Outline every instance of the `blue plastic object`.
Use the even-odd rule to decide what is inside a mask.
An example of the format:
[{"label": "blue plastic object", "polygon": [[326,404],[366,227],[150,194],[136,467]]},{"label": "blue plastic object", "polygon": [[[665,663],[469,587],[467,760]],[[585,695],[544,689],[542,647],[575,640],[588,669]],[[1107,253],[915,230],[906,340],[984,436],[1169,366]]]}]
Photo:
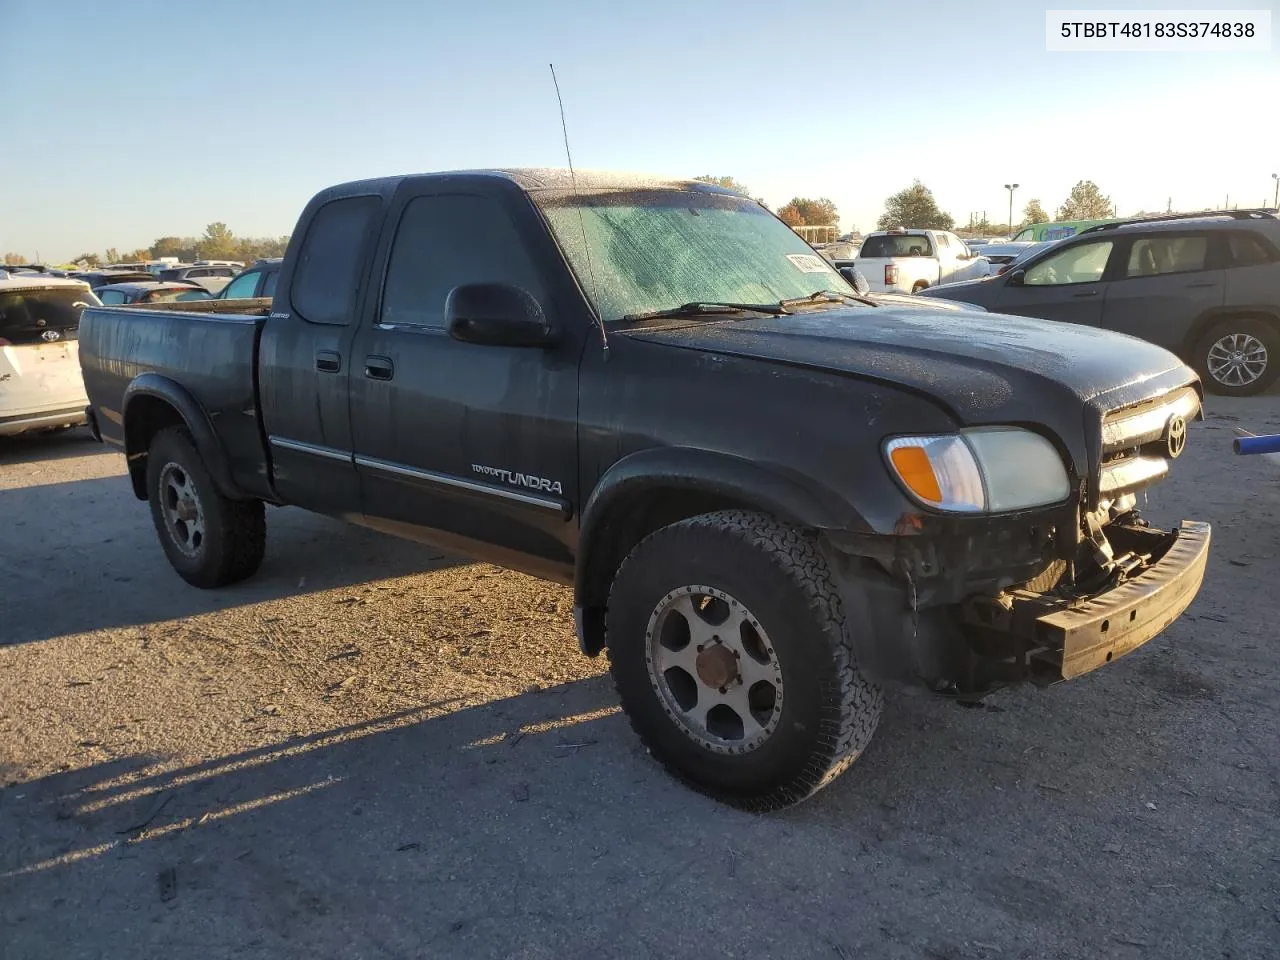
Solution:
[{"label": "blue plastic object", "polygon": [[1233,448],[1235,453],[1241,455],[1280,453],[1280,435],[1268,435],[1264,436],[1239,437],[1234,440]]}]

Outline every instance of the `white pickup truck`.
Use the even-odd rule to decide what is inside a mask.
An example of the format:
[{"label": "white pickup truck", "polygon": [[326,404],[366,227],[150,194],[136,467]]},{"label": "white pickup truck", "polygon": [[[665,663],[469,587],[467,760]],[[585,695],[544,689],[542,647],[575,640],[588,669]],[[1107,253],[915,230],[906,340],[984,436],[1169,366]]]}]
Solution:
[{"label": "white pickup truck", "polygon": [[865,237],[854,263],[870,284],[872,291],[915,293],[928,287],[988,276],[991,271],[990,263],[979,255],[969,250],[965,243],[952,232],[895,228],[887,231],[871,233]]}]

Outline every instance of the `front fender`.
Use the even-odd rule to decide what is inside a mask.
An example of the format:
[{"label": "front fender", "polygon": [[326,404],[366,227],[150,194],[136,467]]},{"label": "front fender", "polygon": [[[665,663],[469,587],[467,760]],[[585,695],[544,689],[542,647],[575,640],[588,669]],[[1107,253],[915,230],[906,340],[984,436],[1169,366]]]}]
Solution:
[{"label": "front fender", "polygon": [[653,494],[685,492],[714,498],[766,512],[795,525],[822,530],[835,529],[870,533],[870,526],[846,499],[811,478],[800,476],[782,465],[762,463],[712,451],[664,446],[631,454],[614,463],[596,484],[582,512],[575,580],[575,603],[587,607],[601,600],[592,588],[592,577],[611,579],[613,570],[599,570],[601,558],[607,558],[610,533],[620,528],[632,508]]},{"label": "front fender", "polygon": [[175,381],[158,373],[148,372],[138,376],[126,387],[122,403],[122,416],[125,438],[125,450],[135,494],[141,499],[146,499],[145,482],[145,468],[140,468],[155,430],[150,428],[143,414],[154,401],[162,402],[179,417],[190,433],[197,449],[216,486],[223,495],[237,499],[242,497],[231,477],[226,453],[204,408],[187,389]]}]

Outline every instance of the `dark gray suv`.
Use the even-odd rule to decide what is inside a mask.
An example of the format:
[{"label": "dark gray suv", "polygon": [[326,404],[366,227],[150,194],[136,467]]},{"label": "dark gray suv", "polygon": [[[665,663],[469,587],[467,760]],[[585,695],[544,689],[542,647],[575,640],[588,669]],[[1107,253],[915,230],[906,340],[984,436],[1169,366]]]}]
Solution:
[{"label": "dark gray suv", "polygon": [[1226,395],[1251,395],[1266,389],[1280,373],[1280,221],[1273,210],[1240,210],[1153,218],[1101,225],[1028,256],[1003,275],[926,289],[920,295],[980,304],[991,312],[1023,315],[1100,327],[1136,336],[1175,351],[1197,369],[1209,390]]}]

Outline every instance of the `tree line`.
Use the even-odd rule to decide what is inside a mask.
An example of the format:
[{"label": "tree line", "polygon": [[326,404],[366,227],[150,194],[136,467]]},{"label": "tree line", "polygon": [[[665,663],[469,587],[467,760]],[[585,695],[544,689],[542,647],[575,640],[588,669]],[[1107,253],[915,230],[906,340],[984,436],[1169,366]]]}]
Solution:
[{"label": "tree line", "polygon": [[[84,252],[73,258],[71,262],[94,267],[105,264],[143,261],[174,257],[183,262],[190,262],[198,259],[213,260],[232,260],[248,263],[261,258],[283,256],[289,240],[289,235],[273,238],[237,237],[222,221],[207,224],[203,235],[199,237],[166,236],[159,238],[149,247],[123,251],[113,247],[107,249],[101,254],[94,252]],[[8,265],[19,265],[29,262],[23,254],[5,253],[3,262]]]},{"label": "tree line", "polygon": [[[984,218],[980,221],[972,221],[963,229],[977,233],[1010,233],[1021,226],[1058,220],[1104,219],[1114,215],[1114,204],[1093,181],[1082,180],[1075,185],[1051,219],[1038,198],[1030,199],[1024,206],[1020,224],[993,223]],[[956,218],[940,208],[931,190],[918,179],[909,186],[886,199],[884,212],[877,221],[877,229],[898,228],[952,230],[956,228]],[[838,212],[834,203],[826,198],[796,197],[777,210],[777,215],[790,226],[821,226],[838,224]],[[751,197],[750,190],[731,176],[703,175],[695,179],[732,190],[744,196]]]}]

